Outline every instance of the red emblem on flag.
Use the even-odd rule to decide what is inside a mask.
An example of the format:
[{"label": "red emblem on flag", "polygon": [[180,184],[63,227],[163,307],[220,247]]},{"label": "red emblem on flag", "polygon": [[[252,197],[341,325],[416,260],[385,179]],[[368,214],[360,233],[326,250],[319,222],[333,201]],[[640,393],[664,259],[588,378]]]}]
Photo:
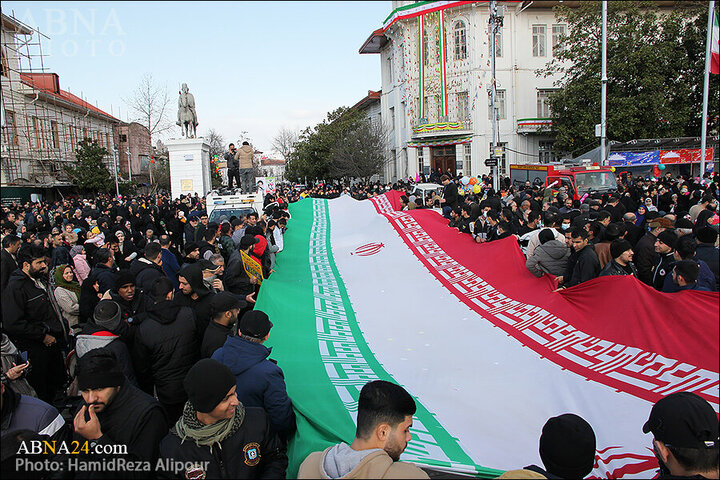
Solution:
[{"label": "red emblem on flag", "polygon": [[381,243],[369,243],[359,247],[353,252],[351,252],[351,255],[366,256],[374,255],[378,253],[385,245]]}]

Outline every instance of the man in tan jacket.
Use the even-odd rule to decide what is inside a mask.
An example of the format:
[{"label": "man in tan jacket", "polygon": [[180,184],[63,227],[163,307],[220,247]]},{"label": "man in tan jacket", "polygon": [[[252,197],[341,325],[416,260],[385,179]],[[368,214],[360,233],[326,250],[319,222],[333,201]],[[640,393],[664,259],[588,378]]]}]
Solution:
[{"label": "man in tan jacket", "polygon": [[361,391],[358,404],[357,427],[355,438],[350,445],[342,443],[329,447],[322,452],[315,452],[309,455],[301,465],[298,474],[299,479],[319,478],[326,479],[429,479],[428,475],[418,467],[398,460],[411,438],[409,429],[412,425],[412,416],[416,410],[415,402],[403,388],[393,383],[377,380],[366,384]]},{"label": "man in tan jacket", "polygon": [[238,164],[240,178],[242,182],[242,189],[243,193],[253,193],[255,190],[255,180],[253,168],[253,158],[254,150],[247,141],[244,141],[240,149],[234,154]]}]

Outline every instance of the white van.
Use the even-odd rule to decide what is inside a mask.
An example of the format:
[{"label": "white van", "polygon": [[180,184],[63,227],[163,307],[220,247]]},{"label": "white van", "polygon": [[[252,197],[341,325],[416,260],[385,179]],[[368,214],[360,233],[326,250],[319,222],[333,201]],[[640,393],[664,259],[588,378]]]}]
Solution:
[{"label": "white van", "polygon": [[261,217],[263,210],[263,198],[261,193],[249,194],[244,194],[238,193],[239,189],[231,193],[224,190],[222,194],[216,190],[211,191],[206,197],[206,206],[208,217],[208,221],[219,224],[226,220],[230,221],[233,216],[239,218],[244,215],[255,212]]}]

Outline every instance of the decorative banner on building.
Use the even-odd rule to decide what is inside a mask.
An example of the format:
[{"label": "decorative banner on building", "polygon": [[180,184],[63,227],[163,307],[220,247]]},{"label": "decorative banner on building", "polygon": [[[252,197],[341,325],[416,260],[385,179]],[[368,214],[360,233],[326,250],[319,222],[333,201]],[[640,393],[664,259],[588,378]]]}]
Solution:
[{"label": "decorative banner on building", "polygon": [[389,28],[394,23],[398,20],[412,18],[453,7],[469,4],[476,3],[471,1],[463,1],[441,0],[439,1],[422,1],[396,8],[385,20],[382,28],[383,32]]},{"label": "decorative banner on building", "polygon": [[461,122],[437,122],[439,123],[424,124],[413,126],[413,133],[424,133],[446,131],[450,131],[457,130],[461,129]]},{"label": "decorative banner on building", "polygon": [[[659,153],[660,163],[667,164],[701,163],[701,153],[700,149],[679,149],[675,150],[661,150]],[[714,151],[713,148],[706,148],[705,162],[709,163],[713,163],[713,155]]]},{"label": "decorative banner on building", "polygon": [[440,96],[441,100],[441,112],[446,118],[448,114],[447,89],[446,62],[446,49],[445,26],[445,13],[443,9],[438,12],[439,19],[438,24],[440,55],[440,72],[441,94]]},{"label": "decorative banner on building", "polygon": [[608,158],[610,166],[627,166],[650,165],[659,164],[659,151],[651,151],[649,152],[613,152]]},{"label": "decorative banner on building", "polygon": [[420,141],[412,142],[408,142],[408,147],[413,148],[423,147],[430,146],[442,146],[471,143],[472,139],[472,136],[468,136],[466,137],[454,138],[450,139],[434,140]]},{"label": "decorative banner on building", "polygon": [[418,19],[418,54],[419,76],[419,97],[418,102],[419,106],[418,110],[419,114],[419,118],[424,118],[426,113],[425,111],[424,92],[425,88],[424,79],[424,68],[425,46],[424,37],[425,19],[423,14]]}]

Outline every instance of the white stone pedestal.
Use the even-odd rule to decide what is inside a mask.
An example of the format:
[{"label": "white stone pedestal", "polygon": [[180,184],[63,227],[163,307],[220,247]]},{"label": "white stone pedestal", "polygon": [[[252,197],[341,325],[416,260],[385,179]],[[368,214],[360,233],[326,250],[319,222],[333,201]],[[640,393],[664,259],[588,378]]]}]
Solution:
[{"label": "white stone pedestal", "polygon": [[192,139],[171,139],[165,142],[168,151],[172,199],[177,199],[181,194],[192,195],[196,193],[201,197],[206,195],[212,188],[210,169],[210,162],[209,145],[202,137]]}]

